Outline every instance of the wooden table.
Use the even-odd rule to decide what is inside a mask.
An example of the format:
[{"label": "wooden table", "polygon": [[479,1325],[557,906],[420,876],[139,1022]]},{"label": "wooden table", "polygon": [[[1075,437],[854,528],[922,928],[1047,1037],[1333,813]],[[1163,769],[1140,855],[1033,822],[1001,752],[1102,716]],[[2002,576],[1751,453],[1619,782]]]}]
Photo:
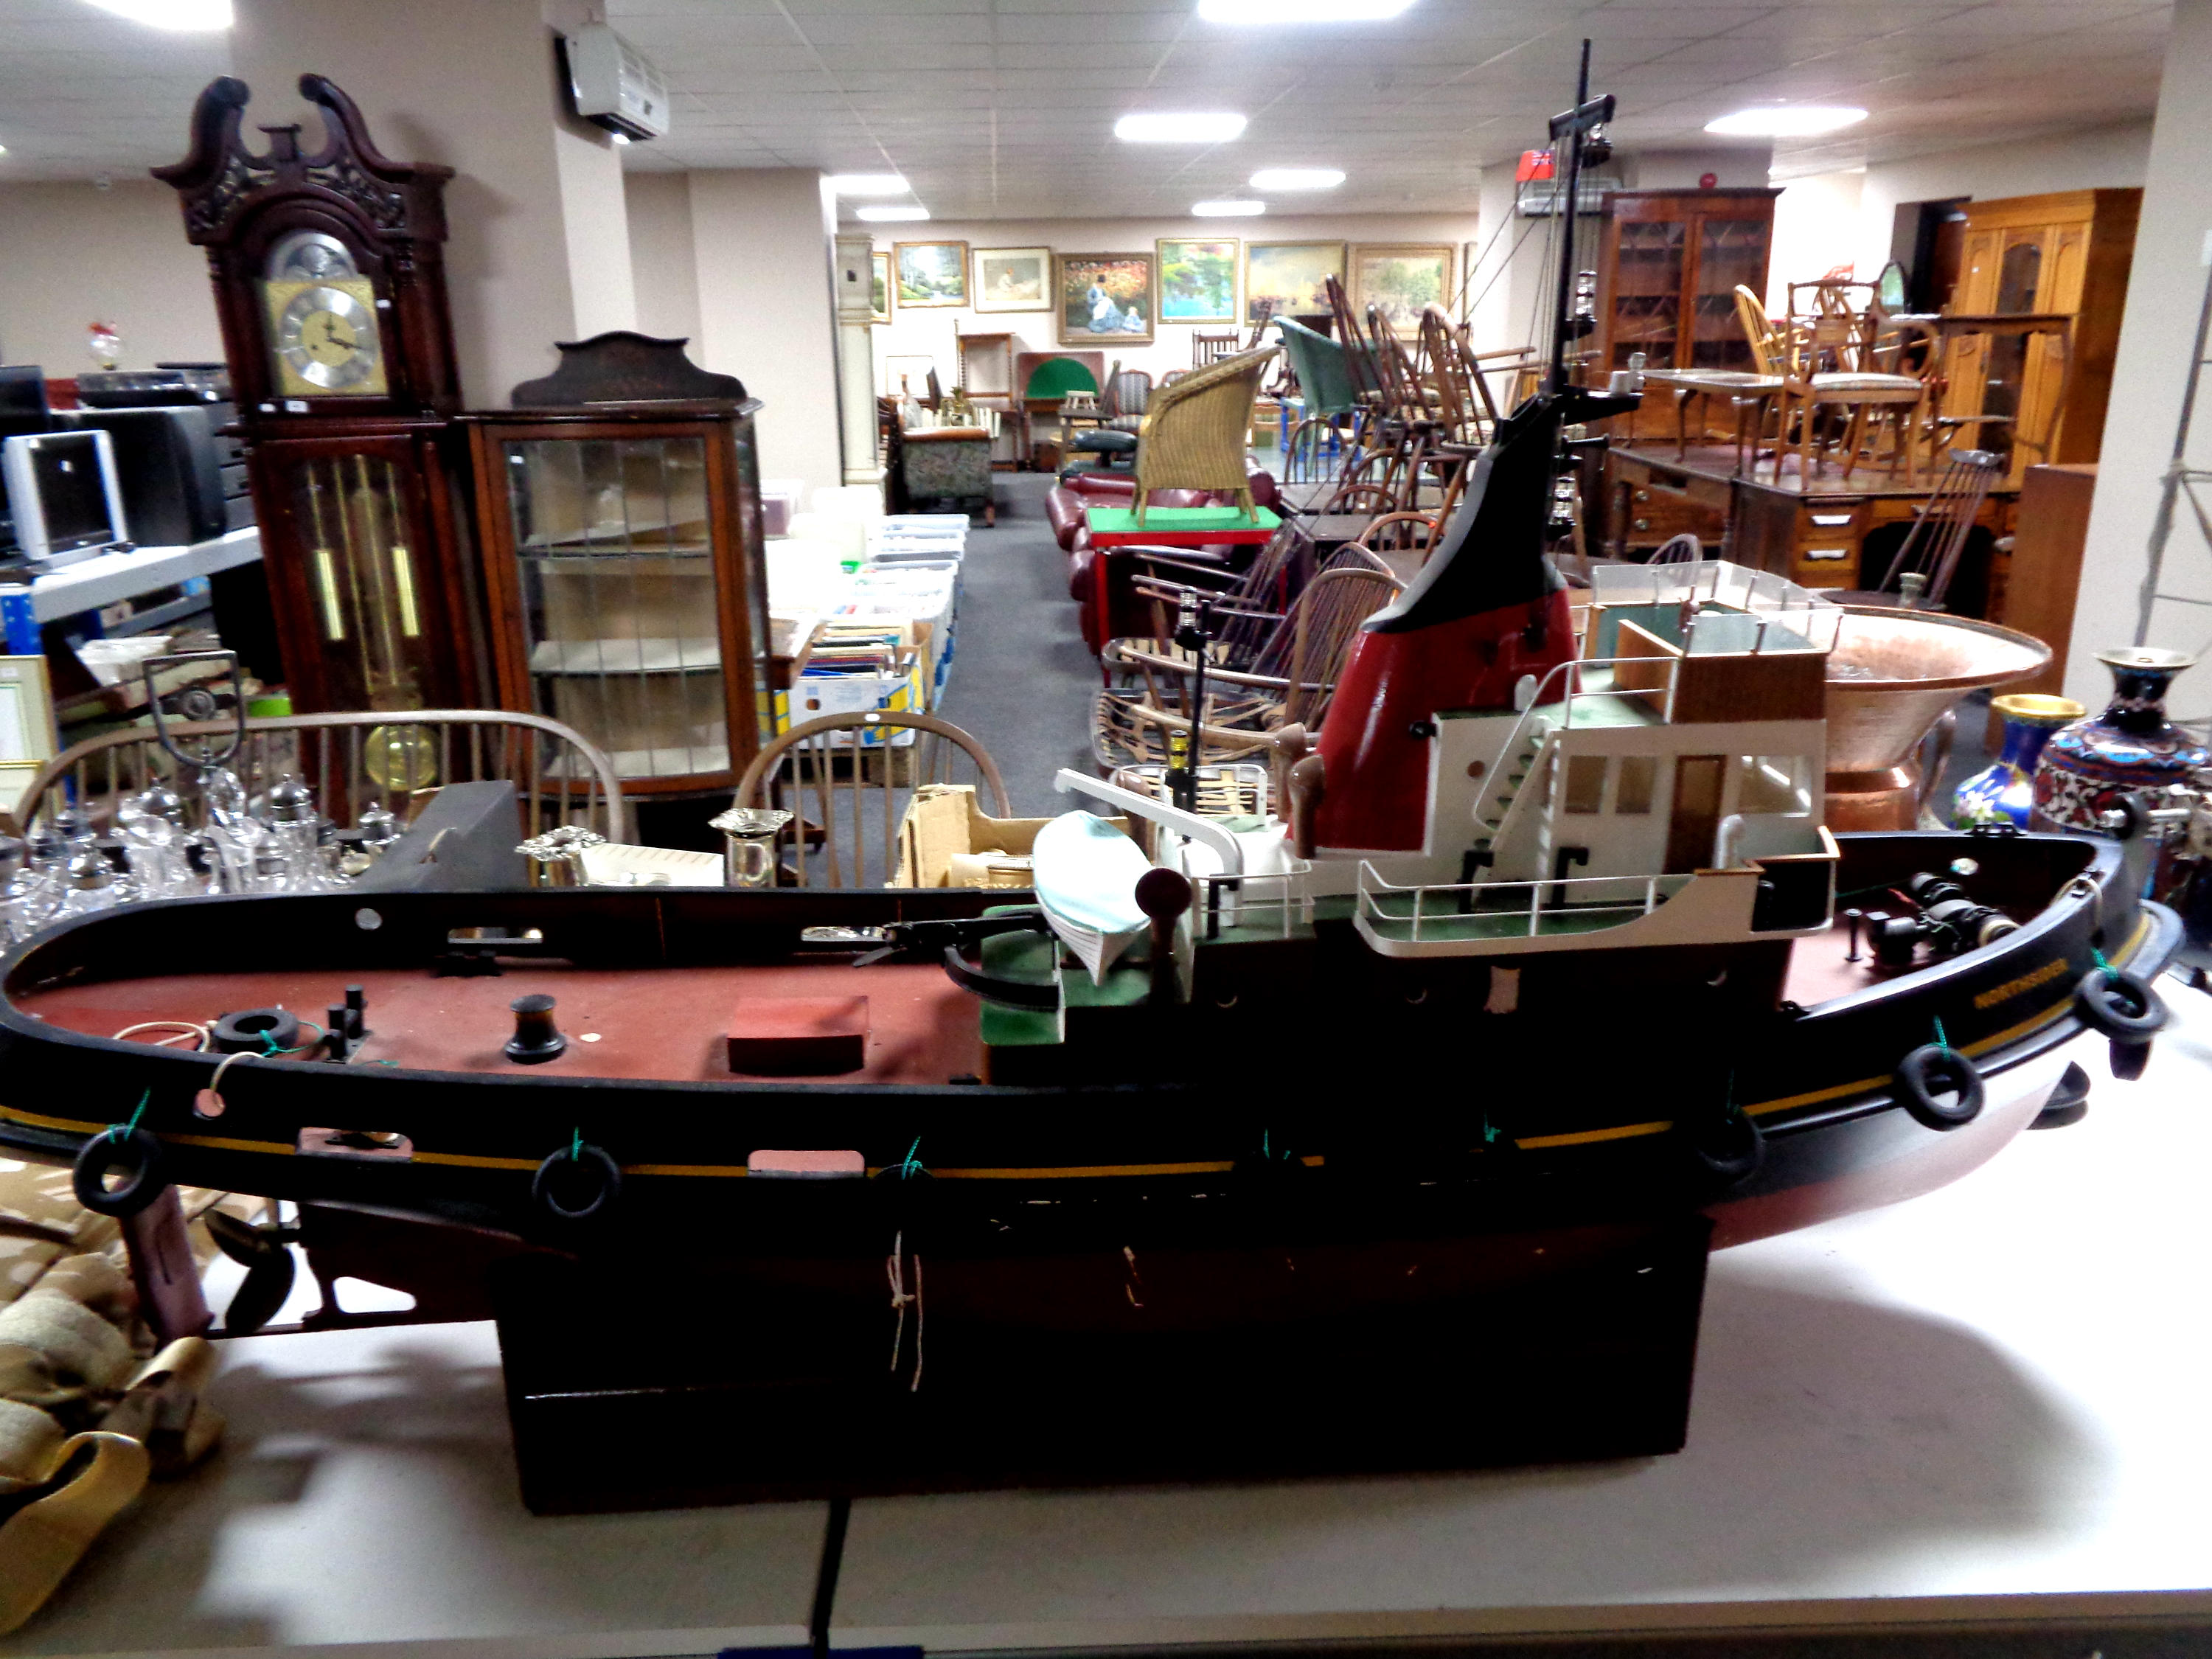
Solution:
[{"label": "wooden table", "polygon": [[[1679,460],[1665,447],[1613,448],[1607,456],[1599,519],[1604,550],[1621,558],[1650,552],[1677,532],[1695,533],[1713,556],[1724,556],[1816,589],[1863,589],[1880,581],[1900,540],[1933,491],[1863,474],[1847,488],[1838,475],[1806,481],[1791,472],[1780,479],[1739,476],[1729,446],[1693,443]],[[1970,572],[1954,588],[1954,609],[1979,616],[1984,590],[2002,607],[2002,577],[1994,557],[1982,583]],[[1992,489],[1976,519],[1994,538],[2010,534],[2016,517],[2018,489]]]}]

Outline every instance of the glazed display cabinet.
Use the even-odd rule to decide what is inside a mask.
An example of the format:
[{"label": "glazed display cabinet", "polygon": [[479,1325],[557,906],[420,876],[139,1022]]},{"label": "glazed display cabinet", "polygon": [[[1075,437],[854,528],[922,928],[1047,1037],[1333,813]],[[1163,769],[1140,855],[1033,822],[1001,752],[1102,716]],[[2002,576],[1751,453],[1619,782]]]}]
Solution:
[{"label": "glazed display cabinet", "polygon": [[[1632,354],[1644,353],[1647,369],[1756,369],[1747,335],[1738,319],[1735,290],[1741,284],[1763,295],[1767,281],[1776,190],[1768,187],[1608,191],[1598,262],[1597,331],[1585,379],[1601,386],[1611,370],[1629,368]],[[1614,429],[1633,423],[1638,433],[1672,430],[1671,418],[1655,399],[1638,413],[1616,422]]]},{"label": "glazed display cabinet", "polygon": [[547,715],[576,729],[610,756],[627,788],[671,793],[729,789],[763,743],[770,715],[769,621],[750,402],[681,408],[659,404],[470,416],[492,648],[502,707]]}]

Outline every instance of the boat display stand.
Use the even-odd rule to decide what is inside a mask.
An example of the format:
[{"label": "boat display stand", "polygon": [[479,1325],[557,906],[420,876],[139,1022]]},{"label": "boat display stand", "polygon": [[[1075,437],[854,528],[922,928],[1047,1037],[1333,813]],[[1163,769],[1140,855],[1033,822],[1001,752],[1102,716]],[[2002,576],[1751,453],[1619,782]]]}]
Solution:
[{"label": "boat display stand", "polygon": [[[1293,1322],[1131,1334],[990,1325],[929,1307],[927,1259],[903,1253],[885,1294],[851,1302],[667,1261],[592,1263],[539,1252],[495,1263],[490,1281],[523,1501],[540,1515],[1001,1487],[1098,1486],[1438,1471],[1653,1455],[1679,1451],[1686,1437],[1711,1224],[1693,1212],[1607,1229],[1601,1241],[1582,1240],[1573,1266],[1509,1289]],[[1133,1304],[1143,1297],[1140,1262],[1130,1283]]]}]

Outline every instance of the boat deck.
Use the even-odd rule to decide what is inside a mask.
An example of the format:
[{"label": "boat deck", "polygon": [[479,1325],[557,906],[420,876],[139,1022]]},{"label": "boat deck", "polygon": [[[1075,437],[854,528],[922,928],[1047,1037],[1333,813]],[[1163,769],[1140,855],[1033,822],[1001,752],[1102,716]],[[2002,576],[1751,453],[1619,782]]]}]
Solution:
[{"label": "boat deck", "polygon": [[[866,999],[865,1062],[860,1070],[810,1079],[854,1083],[937,1085],[983,1070],[976,1000],[952,984],[937,963],[881,963],[860,970],[842,963],[635,969],[583,969],[564,963],[511,963],[496,977],[438,977],[423,969],[314,970],[183,975],[68,985],[21,995],[23,1011],[64,1029],[105,1038],[146,1020],[211,1021],[226,1012],[280,1006],[319,1025],[350,983],[365,988],[369,1036],[353,1062],[417,1070],[663,1081],[726,1081],[737,1075],[727,1064],[726,1033],[742,1010],[769,1015],[797,1000]],[[566,1052],[544,1064],[520,1067],[501,1052],[515,1025],[509,1006],[517,997],[540,993],[556,997],[555,1023],[569,1040]],[[135,1039],[151,1042],[172,1033],[151,1030]]]}]

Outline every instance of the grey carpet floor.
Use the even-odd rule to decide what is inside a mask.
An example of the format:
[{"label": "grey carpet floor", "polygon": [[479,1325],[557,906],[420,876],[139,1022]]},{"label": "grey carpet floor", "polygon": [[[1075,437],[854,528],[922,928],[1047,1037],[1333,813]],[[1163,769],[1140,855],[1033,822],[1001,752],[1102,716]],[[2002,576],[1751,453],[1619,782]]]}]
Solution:
[{"label": "grey carpet floor", "polygon": [[[1017,816],[1050,816],[1078,804],[1052,791],[1052,776],[1063,766],[1095,774],[1089,743],[1092,705],[1100,681],[1096,662],[1079,636],[1077,607],[1066,592],[1066,562],[1044,516],[1044,499],[1054,481],[1048,474],[996,474],[997,527],[972,529],[965,565],[956,656],[940,713],[978,738],[1000,766]],[[1942,799],[1947,811],[1949,790],[1990,763],[1983,738],[1987,693],[1974,693],[1959,705],[1957,742],[1946,770]]]},{"label": "grey carpet floor", "polygon": [[997,762],[1018,816],[1050,816],[1078,804],[1051,791],[1053,775],[1063,766],[1093,775],[1089,744],[1091,708],[1100,682],[1097,664],[1080,638],[1076,605],[1067,594],[1066,556],[1057,547],[1044,514],[1044,499],[1054,481],[1048,474],[996,475],[997,527],[974,526],[969,538],[955,655],[939,713],[977,738]]}]

